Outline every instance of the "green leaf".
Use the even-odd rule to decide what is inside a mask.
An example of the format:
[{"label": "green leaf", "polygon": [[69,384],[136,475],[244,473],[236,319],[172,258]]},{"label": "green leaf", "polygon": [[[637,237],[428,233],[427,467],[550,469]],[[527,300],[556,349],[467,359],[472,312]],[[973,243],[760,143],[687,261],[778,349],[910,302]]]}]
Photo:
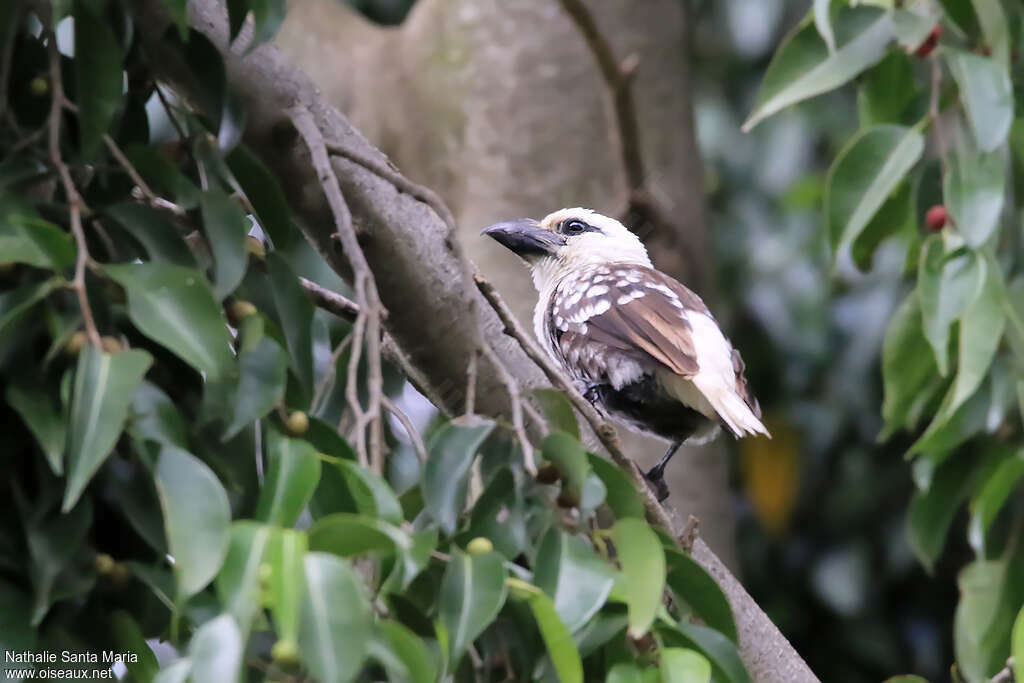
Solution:
[{"label": "green leaf", "polygon": [[135,391],[152,363],[152,357],[144,351],[132,350],[107,355],[91,345],[86,345],[79,354],[72,395],[65,451],[67,486],[61,510],[66,512],[75,505],[89,481],[113,449],[123,429]]},{"label": "green leaf", "polygon": [[177,264],[182,266],[195,267],[195,258],[182,236],[181,230],[173,224],[167,213],[152,207],[133,202],[126,202],[105,208],[105,212],[139,241],[152,261]]},{"label": "green leaf", "polygon": [[1024,473],[1024,449],[1019,449],[1001,461],[997,468],[984,481],[980,489],[973,498],[970,505],[971,516],[968,528],[968,540],[978,556],[985,557],[985,535]]},{"label": "green leaf", "polygon": [[1018,614],[1012,631],[1011,644],[1011,655],[1014,659],[1014,672],[1015,680],[1024,681],[1024,606]]},{"label": "green leaf", "polygon": [[422,486],[426,508],[444,531],[450,535],[455,531],[458,518],[464,505],[470,469],[477,451],[495,426],[492,421],[482,421],[474,426],[463,426],[452,423],[446,424],[432,435],[427,445],[429,457],[424,467]]},{"label": "green leaf", "polygon": [[0,194],[0,264],[23,263],[42,268],[46,268],[59,271],[70,267],[75,261],[76,249],[72,236],[54,224],[41,218],[30,203],[10,194]]},{"label": "green leaf", "polygon": [[449,670],[454,671],[459,660],[469,646],[497,616],[506,598],[506,574],[501,556],[493,552],[476,555],[454,552],[442,579],[439,602],[439,618],[449,637],[448,660],[450,664]]},{"label": "green leaf", "polygon": [[275,304],[292,360],[292,368],[299,380],[308,392],[313,390],[313,354],[312,329],[314,305],[300,284],[296,275],[284,257],[275,251],[267,255],[266,261]]},{"label": "green leaf", "polygon": [[173,662],[160,670],[154,679],[154,683],[184,683],[188,680],[191,669],[191,659],[185,658]]},{"label": "green leaf", "polygon": [[197,630],[189,645],[189,658],[191,662],[191,680],[196,681],[214,681],[226,683],[238,682],[241,678],[244,643],[239,627],[230,615],[224,614],[208,621]]},{"label": "green leaf", "polygon": [[370,552],[388,554],[412,548],[412,540],[404,531],[385,522],[369,517],[347,513],[334,513],[317,521],[309,530],[309,546],[311,550],[328,552],[344,557],[351,557]]},{"label": "green leaf", "polygon": [[243,320],[240,332],[243,342],[239,352],[239,381],[233,397],[231,419],[222,436],[223,441],[229,440],[243,429],[264,416],[283,401],[287,380],[288,354],[273,338],[264,335],[260,316],[249,316]]},{"label": "green leaf", "polygon": [[164,5],[166,6],[183,40],[187,39],[188,33],[188,15],[187,8],[188,0],[163,0]]},{"label": "green leaf", "polygon": [[931,235],[923,244],[919,261],[918,288],[925,336],[932,348],[940,375],[947,376],[949,369],[949,348],[950,328],[978,298],[985,280],[986,263],[976,254],[970,251],[947,258],[946,249],[941,235]]},{"label": "green leaf", "polygon": [[905,51],[895,50],[889,52],[884,59],[865,73],[858,94],[858,111],[860,115],[860,124],[862,128],[885,123],[899,124],[904,122],[902,117],[918,93],[911,60]]},{"label": "green leaf", "polygon": [[[62,576],[92,578],[82,570],[70,566],[79,554],[93,520],[91,501],[87,499],[69,511],[40,522],[26,525],[25,535],[30,561],[28,568],[34,591],[34,603],[30,614],[32,627],[38,626],[46,615],[51,605],[61,599],[59,583]],[[91,587],[91,583],[83,587],[85,593]]]},{"label": "green leaf", "polygon": [[976,560],[961,570],[958,579],[960,598],[954,617],[954,647],[957,663],[967,680],[972,681],[987,680],[1004,666],[1007,653],[1005,649],[1012,629],[1016,606],[1011,604],[1005,592],[1008,567],[1006,560],[993,561]]},{"label": "green leaf", "polygon": [[955,160],[949,172],[945,175],[943,189],[946,205],[958,230],[970,247],[978,248],[985,244],[996,230],[1003,207],[1006,180],[1003,160],[997,154],[983,154]]},{"label": "green leaf", "polygon": [[834,253],[857,238],[922,155],[924,148],[924,138],[918,130],[889,124],[884,124],[862,130],[844,147],[829,170],[825,196],[825,208],[830,244]]},{"label": "green leaf", "polygon": [[271,568],[268,588],[269,606],[273,615],[277,633],[280,639],[291,642],[297,642],[299,637],[301,605],[305,588],[303,566],[307,548],[307,538],[304,533],[289,529],[277,529],[271,538],[265,552],[265,563]]},{"label": "green leaf", "polygon": [[311,444],[304,440],[285,437],[270,428],[267,432],[267,449],[268,471],[255,514],[257,520],[286,527],[292,527],[312,496],[320,477],[321,464]]},{"label": "green leaf", "polygon": [[532,392],[540,405],[549,428],[552,432],[561,431],[572,436],[578,440],[580,436],[578,423],[571,403],[563,392],[552,389],[546,389],[540,388]]},{"label": "green leaf", "polygon": [[579,499],[586,478],[589,473],[590,469],[585,450],[577,438],[563,432],[553,431],[544,440],[542,444],[542,457],[555,465],[563,477],[565,487]]},{"label": "green leaf", "polygon": [[915,223],[913,193],[910,182],[904,181],[899,184],[897,188],[879,209],[874,216],[853,241],[851,247],[851,255],[856,266],[862,271],[870,270],[875,249],[888,237],[900,233],[916,235],[917,227]]},{"label": "green leaf", "polygon": [[849,14],[859,14],[855,20],[860,23],[868,10],[874,18],[870,23],[863,22],[862,29],[830,54],[812,26],[803,24],[787,36],[769,66],[760,88],[754,110],[741,128],[746,133],[765,118],[793,104],[834,89],[846,83],[882,58],[893,36],[892,18],[888,13],[876,12],[871,8],[858,8]]},{"label": "green leaf", "polygon": [[611,530],[611,536],[617,552],[624,576],[629,619],[629,635],[634,638],[642,637],[649,629],[660,606],[665,583],[665,555],[658,537],[645,521],[635,518],[619,519]]},{"label": "green leaf", "polygon": [[660,679],[659,670],[651,668],[642,669],[633,662],[620,662],[611,667],[605,680],[605,683],[657,683]]},{"label": "green leaf", "polygon": [[1009,23],[1000,3],[986,0],[972,0],[972,4],[982,30],[985,41],[985,46],[996,61],[1005,68],[1009,65],[1010,47]]},{"label": "green leaf", "polygon": [[238,146],[227,156],[227,162],[231,171],[242,188],[254,210],[260,227],[270,238],[276,249],[283,249],[289,246],[294,230],[294,225],[287,202],[278,183],[263,163],[244,146]]},{"label": "green leaf", "polygon": [[230,538],[230,510],[227,495],[222,485],[208,466],[184,450],[171,446],[163,446],[158,459],[155,474],[157,489],[164,514],[166,534],[177,580],[179,600],[184,600],[202,590],[217,574],[227,554]]},{"label": "green leaf", "polygon": [[346,460],[325,464],[320,482],[310,506],[316,510],[316,516],[320,517],[335,512],[350,512],[376,518],[397,526],[403,522],[403,514],[400,502],[388,485],[386,481],[371,471],[353,462]]},{"label": "green leaf", "polygon": [[[531,610],[560,683],[583,683],[583,670],[580,655],[570,631],[560,618],[550,598],[539,590],[523,582],[513,582],[512,587],[513,595],[525,599]],[[521,588],[517,588],[517,584],[523,584]]]},{"label": "green leaf", "polygon": [[606,489],[606,501],[616,518],[620,519],[628,517],[643,518],[645,514],[644,505],[639,493],[623,472],[614,463],[594,454],[588,454],[588,461],[593,471],[602,481]]},{"label": "green leaf", "polygon": [[948,67],[958,85],[972,131],[979,148],[984,152],[992,152],[1005,142],[1013,119],[1014,103],[1012,85],[1007,69],[995,59],[956,50],[949,50],[945,52]]},{"label": "green leaf", "polygon": [[115,610],[111,616],[111,623],[114,640],[119,651],[132,653],[135,657],[123,659],[124,664],[133,680],[139,683],[151,683],[160,668],[155,656],[146,641],[140,627],[131,614],[123,610]]},{"label": "green leaf", "polygon": [[250,226],[249,221],[230,197],[220,190],[206,190],[200,199],[204,230],[215,262],[214,292],[219,301],[233,292],[244,276],[248,260],[246,241]]},{"label": "green leaf", "polygon": [[715,680],[726,681],[733,683],[750,683],[750,678],[739,655],[736,645],[722,634],[712,629],[683,621],[676,624],[674,628],[660,627],[659,631],[667,644],[697,650],[706,656],[710,663]]},{"label": "green leaf", "polygon": [[175,265],[149,262],[136,264],[110,265],[104,267],[105,271],[125,289],[128,299],[129,316],[137,329],[153,341],[164,346],[212,380],[229,375],[234,365],[230,337],[220,308],[204,276],[193,269]]},{"label": "green leaf", "polygon": [[693,650],[680,648],[665,648],[661,650],[660,665],[663,683],[710,683],[711,677],[711,664],[703,655]]},{"label": "green leaf", "polygon": [[155,147],[147,145],[129,145],[123,151],[131,163],[153,189],[163,195],[172,197],[179,206],[186,209],[192,209],[199,205],[199,190],[187,176]]},{"label": "green leaf", "polygon": [[473,506],[469,528],[467,534],[469,538],[484,537],[492,541],[496,551],[504,555],[507,560],[514,560],[520,553],[527,552],[533,547],[527,531],[527,509],[521,489],[517,484],[515,476],[509,468],[504,467],[492,476],[486,487]]},{"label": "green leaf", "polygon": [[147,381],[142,381],[132,398],[131,419],[127,430],[136,440],[150,440],[162,444],[168,444],[187,449],[187,428],[183,418],[170,398],[162,389]]},{"label": "green leaf", "polygon": [[950,387],[938,409],[937,413],[925,431],[911,447],[906,454],[907,458],[920,454],[925,454],[924,459],[935,465],[944,461],[955,448],[985,429],[989,408],[988,392],[977,392],[950,415],[945,415],[944,406],[948,405],[953,394],[953,387]]},{"label": "green leaf", "polygon": [[924,42],[937,23],[936,17],[931,13],[926,11],[919,14],[911,9],[898,8],[893,11],[893,17],[894,33],[898,43],[903,48],[904,52],[913,52]]},{"label": "green leaf", "polygon": [[274,531],[272,527],[247,520],[233,523],[230,532],[230,539],[227,553],[222,567],[216,578],[215,585],[219,601],[226,612],[232,615],[239,626],[243,640],[247,640],[253,620],[262,607],[260,572],[266,550]]},{"label": "green leaf", "polygon": [[63,458],[66,439],[66,425],[59,406],[55,404],[50,394],[35,386],[30,388],[21,383],[12,383],[7,386],[6,399],[11,408],[16,411],[29,429],[46,457],[52,471],[59,476],[63,473]]},{"label": "green leaf", "polygon": [[338,683],[352,680],[362,668],[368,649],[373,624],[370,605],[357,576],[348,564],[336,557],[321,553],[308,553],[304,559],[306,588],[302,604],[299,640],[302,662],[318,681],[325,683]]},{"label": "green leaf", "polygon": [[0,346],[4,346],[5,338],[34,306],[59,286],[62,281],[58,278],[53,278],[42,282],[27,283],[12,290],[0,293]]},{"label": "green leaf", "polygon": [[389,680],[413,683],[434,683],[437,679],[436,666],[422,639],[399,622],[390,619],[379,621],[369,647],[370,656],[378,662],[387,672]]},{"label": "green leaf", "polygon": [[712,576],[699,564],[688,555],[677,550],[666,548],[665,552],[668,569],[666,582],[676,597],[677,602],[690,607],[693,611],[705,624],[722,633],[734,642],[738,644],[738,633],[731,607],[724,593]]},{"label": "green leaf", "polygon": [[123,88],[122,58],[120,44],[107,22],[95,15],[88,3],[79,2],[75,4],[74,29],[76,94],[81,154],[86,158],[91,158],[99,151],[103,136],[108,130],[122,98]]},{"label": "green leaf", "polygon": [[934,568],[934,564],[942,552],[949,529],[961,503],[967,498],[970,488],[970,474],[974,464],[969,458],[956,458],[937,469],[927,490],[914,492],[908,507],[905,530],[909,546],[920,561],[930,573]]},{"label": "green leaf", "polygon": [[812,7],[814,24],[819,34],[826,45],[830,53],[834,52],[836,48],[836,43],[831,21],[831,12],[832,0],[814,0]]},{"label": "green leaf", "polygon": [[534,570],[534,583],[553,599],[554,608],[570,632],[576,632],[602,607],[613,585],[615,572],[612,567],[598,556],[581,538],[552,527],[546,533],[538,546]]}]

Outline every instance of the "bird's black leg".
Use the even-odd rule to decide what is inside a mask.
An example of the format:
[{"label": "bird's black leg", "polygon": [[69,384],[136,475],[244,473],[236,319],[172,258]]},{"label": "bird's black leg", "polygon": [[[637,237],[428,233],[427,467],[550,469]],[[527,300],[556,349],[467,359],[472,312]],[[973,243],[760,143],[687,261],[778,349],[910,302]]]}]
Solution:
[{"label": "bird's black leg", "polygon": [[592,404],[596,404],[600,398],[601,384],[597,382],[591,382],[587,383],[583,392],[583,396]]},{"label": "bird's black leg", "polygon": [[654,488],[658,501],[663,502],[669,497],[670,492],[664,479],[664,470],[667,464],[683,442],[674,442],[669,447],[658,463],[648,470],[645,476]]}]

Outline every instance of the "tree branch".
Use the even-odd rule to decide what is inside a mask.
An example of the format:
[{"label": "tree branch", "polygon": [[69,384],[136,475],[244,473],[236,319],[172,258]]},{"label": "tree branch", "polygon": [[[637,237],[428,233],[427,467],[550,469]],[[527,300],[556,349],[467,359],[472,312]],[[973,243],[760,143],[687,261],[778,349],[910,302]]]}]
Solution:
[{"label": "tree branch", "polygon": [[[228,77],[244,99],[248,117],[244,141],[277,176],[306,236],[336,271],[351,280],[353,268],[338,247],[336,222],[324,191],[310,190],[324,185],[306,145],[296,145],[291,115],[298,104],[306,109],[333,158],[329,162],[358,232],[359,245],[374,276],[383,306],[390,312],[385,325],[396,350],[407,358],[432,401],[456,414],[464,406],[467,363],[484,339],[494,353],[479,356],[476,410],[487,415],[512,415],[516,399],[504,389],[500,367],[504,367],[520,389],[544,385],[543,375],[533,363],[544,354],[531,359],[519,345],[530,338],[522,332],[515,340],[502,333],[508,326],[474,284],[465,282],[471,269],[452,233],[450,215],[407,181],[339,113],[324,102],[308,79],[288,64],[274,47],[262,47],[248,53],[241,39],[229,50],[224,7],[214,0],[194,0],[190,4],[190,24],[213,41],[223,53]],[[693,556],[713,574],[731,601],[740,633],[740,653],[751,674],[758,681],[817,681],[782,635],[699,537],[693,544]],[[196,99],[199,85],[176,51],[165,46],[161,39],[171,22],[160,0],[129,0],[154,68],[186,98]],[[588,421],[599,426],[598,437],[637,484],[656,522],[672,529],[672,520],[652,496],[635,464],[622,452],[613,428],[557,373],[550,380],[568,393]]]}]

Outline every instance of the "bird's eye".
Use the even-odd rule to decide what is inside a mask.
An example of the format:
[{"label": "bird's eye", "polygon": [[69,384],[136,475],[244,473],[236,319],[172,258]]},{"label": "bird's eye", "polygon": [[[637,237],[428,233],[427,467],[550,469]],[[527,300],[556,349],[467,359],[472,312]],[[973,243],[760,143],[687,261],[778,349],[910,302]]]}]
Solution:
[{"label": "bird's eye", "polygon": [[562,232],[566,235],[579,235],[591,228],[589,225],[581,220],[577,219],[568,219],[562,223]]}]

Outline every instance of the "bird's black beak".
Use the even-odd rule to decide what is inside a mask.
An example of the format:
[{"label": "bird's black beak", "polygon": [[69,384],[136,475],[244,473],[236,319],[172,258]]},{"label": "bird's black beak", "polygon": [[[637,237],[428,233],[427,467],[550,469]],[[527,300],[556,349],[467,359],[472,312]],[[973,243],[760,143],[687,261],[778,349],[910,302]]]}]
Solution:
[{"label": "bird's black beak", "polygon": [[525,259],[536,258],[553,254],[557,248],[564,245],[564,241],[561,236],[548,230],[542,229],[536,220],[525,218],[498,223],[487,228],[480,234],[489,236],[516,254]]}]

